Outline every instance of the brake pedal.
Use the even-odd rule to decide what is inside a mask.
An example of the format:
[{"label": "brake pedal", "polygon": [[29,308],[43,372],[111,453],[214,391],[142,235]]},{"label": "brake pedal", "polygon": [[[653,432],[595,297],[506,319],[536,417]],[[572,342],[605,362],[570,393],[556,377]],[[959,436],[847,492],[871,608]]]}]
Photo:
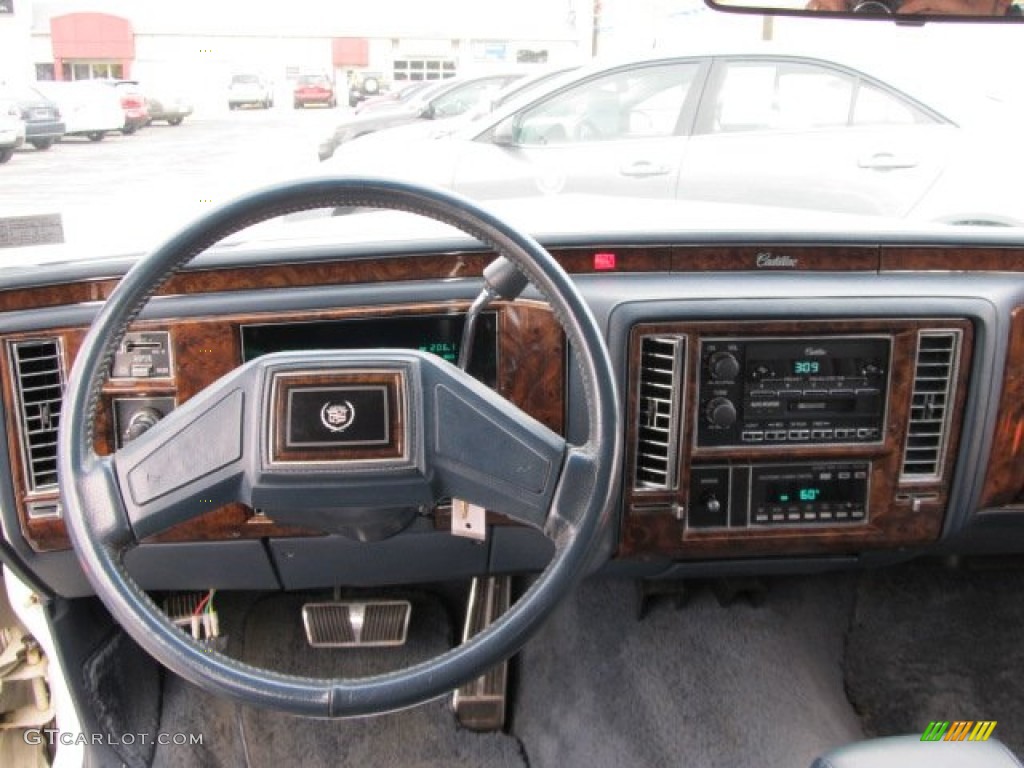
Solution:
[{"label": "brake pedal", "polygon": [[302,618],[309,646],[316,648],[361,648],[402,646],[406,643],[412,603],[402,600],[389,601],[340,601],[305,604],[302,609]]},{"label": "brake pedal", "polygon": [[[491,669],[484,675],[457,689],[453,694],[452,703],[456,718],[462,726],[475,731],[496,731],[503,727],[506,714],[508,675],[508,662],[504,661]],[[462,641],[466,641],[486,628],[507,611],[510,605],[511,576],[474,578],[471,586]]]}]

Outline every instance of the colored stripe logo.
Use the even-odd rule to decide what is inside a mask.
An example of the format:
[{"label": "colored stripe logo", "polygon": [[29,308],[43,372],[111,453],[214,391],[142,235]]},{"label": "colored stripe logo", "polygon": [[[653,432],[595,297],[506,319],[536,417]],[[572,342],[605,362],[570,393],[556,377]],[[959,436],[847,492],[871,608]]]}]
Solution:
[{"label": "colored stripe logo", "polygon": [[934,721],[929,723],[921,737],[921,741],[988,741],[998,721]]}]

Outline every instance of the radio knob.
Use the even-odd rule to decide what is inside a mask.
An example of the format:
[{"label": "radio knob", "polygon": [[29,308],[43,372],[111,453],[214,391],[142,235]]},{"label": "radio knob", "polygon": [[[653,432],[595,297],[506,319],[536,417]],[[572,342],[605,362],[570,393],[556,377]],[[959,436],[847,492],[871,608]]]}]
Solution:
[{"label": "radio knob", "polygon": [[723,397],[719,397],[711,400],[707,405],[705,409],[705,415],[708,422],[712,425],[721,428],[727,428],[731,426],[736,422],[737,416],[737,412],[735,406],[729,399]]},{"label": "radio knob", "polygon": [[740,371],[740,366],[738,360],[732,353],[725,351],[720,351],[712,354],[709,359],[708,365],[710,374],[713,379],[722,380],[734,380]]},{"label": "radio knob", "polygon": [[129,442],[139,437],[151,428],[162,418],[162,414],[154,408],[149,407],[145,407],[140,409],[132,415],[124,432],[124,442]]}]

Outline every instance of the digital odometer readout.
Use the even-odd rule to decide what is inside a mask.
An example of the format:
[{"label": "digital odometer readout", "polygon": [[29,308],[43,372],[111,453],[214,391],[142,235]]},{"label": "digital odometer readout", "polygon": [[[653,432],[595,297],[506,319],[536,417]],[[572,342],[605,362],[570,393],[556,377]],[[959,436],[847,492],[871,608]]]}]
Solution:
[{"label": "digital odometer readout", "polygon": [[[245,362],[270,353],[284,351],[399,348],[428,352],[456,364],[466,317],[462,314],[438,314],[434,315],[404,315],[388,317],[245,325],[241,327],[242,357]],[[469,369],[473,376],[492,387],[497,383],[497,313],[485,312],[478,319]]]}]

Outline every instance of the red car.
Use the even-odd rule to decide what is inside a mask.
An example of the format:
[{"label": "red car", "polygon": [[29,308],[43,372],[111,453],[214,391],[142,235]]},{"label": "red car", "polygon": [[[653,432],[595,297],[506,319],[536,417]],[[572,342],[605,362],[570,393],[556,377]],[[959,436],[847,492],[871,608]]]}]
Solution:
[{"label": "red car", "polygon": [[125,119],[122,129],[123,135],[130,135],[149,123],[150,119],[145,97],[141,90],[138,82],[133,80],[111,81],[119,96]]},{"label": "red car", "polygon": [[332,109],[336,106],[336,96],[333,82],[327,77],[323,75],[304,75],[299,77],[295,85],[293,103],[295,109],[303,108],[311,104],[322,104]]}]

